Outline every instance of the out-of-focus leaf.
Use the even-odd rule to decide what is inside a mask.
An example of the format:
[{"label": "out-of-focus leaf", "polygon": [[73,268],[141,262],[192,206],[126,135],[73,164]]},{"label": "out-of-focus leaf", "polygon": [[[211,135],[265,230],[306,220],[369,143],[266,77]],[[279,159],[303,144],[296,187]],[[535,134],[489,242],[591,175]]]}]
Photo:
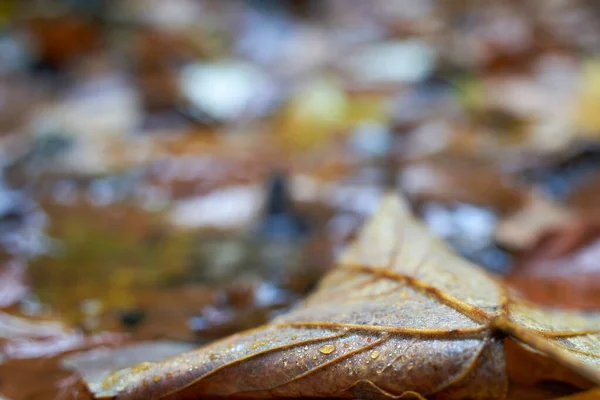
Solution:
[{"label": "out-of-focus leaf", "polygon": [[124,334],[101,333],[96,335],[87,336],[78,330],[69,328],[59,321],[51,320],[31,319],[0,312],[0,359],[4,358],[27,359],[39,357],[50,357],[70,351],[85,349],[100,345],[120,343],[125,338]]},{"label": "out-of-focus leaf", "polygon": [[118,350],[102,348],[89,351],[85,353],[76,354],[63,360],[63,365],[69,368],[74,368],[88,380],[95,380],[102,379],[113,370],[129,366],[133,363],[139,363],[159,360],[165,358],[193,349],[193,345],[183,342],[157,341],[155,342],[146,342],[134,344],[119,348]]},{"label": "out-of-focus leaf", "polygon": [[584,181],[583,181],[581,185],[573,190],[573,192],[568,196],[567,201],[570,206],[582,214],[589,215],[600,216],[600,173],[596,173]]},{"label": "out-of-focus leaf", "polygon": [[7,330],[6,324],[12,325],[11,338],[0,340],[0,390],[10,398],[15,399],[58,399],[89,400],[91,396],[78,376],[72,371],[68,371],[60,365],[61,358],[67,354],[99,347],[104,347],[122,345],[126,338],[124,334],[105,333],[89,336],[84,335],[80,331],[69,329],[59,322],[53,321],[32,321],[22,318],[4,315],[3,319],[4,325],[0,330]]},{"label": "out-of-focus leaf", "polygon": [[8,358],[15,359],[33,359],[43,357],[53,357],[64,353],[89,349],[98,346],[120,344],[127,337],[123,334],[103,333],[90,336],[86,336],[76,330],[59,336],[37,339],[33,339],[21,338],[10,341],[0,350],[2,355]]},{"label": "out-of-focus leaf", "polygon": [[475,111],[480,110],[485,106],[485,86],[481,81],[473,77],[463,77],[455,82],[457,90],[458,99],[466,109]]},{"label": "out-of-focus leaf", "polygon": [[573,221],[575,217],[569,209],[551,200],[540,194],[535,193],[531,193],[527,198],[523,207],[516,212],[509,215],[500,221],[496,228],[494,236],[498,242],[511,248],[530,248],[538,238],[541,233],[549,229],[557,228],[564,226]]},{"label": "out-of-focus leaf", "polygon": [[312,148],[329,140],[345,126],[345,122],[348,111],[348,98],[340,84],[334,80],[322,78],[309,83],[300,89],[292,96],[283,110],[281,120],[281,138],[287,147],[299,149]]},{"label": "out-of-focus leaf", "polygon": [[20,338],[47,338],[60,336],[66,334],[67,328],[59,322],[53,321],[47,321],[41,320],[39,321],[31,320],[8,314],[0,311],[0,338],[10,340]]},{"label": "out-of-focus leaf", "polygon": [[[118,331],[125,329],[132,331],[138,340],[151,340],[159,337],[164,339],[183,340],[193,339],[187,321],[210,302],[215,290],[208,287],[199,285],[192,285],[180,286],[182,285],[169,288],[152,288],[135,290],[136,300],[135,306],[131,308],[124,308],[116,312],[108,314],[104,317],[107,328]],[[136,322],[135,313],[139,314]]]},{"label": "out-of-focus leaf", "polygon": [[90,400],[92,397],[80,378],[71,370],[62,369],[56,357],[44,357],[34,360],[8,360],[0,365],[0,372],[2,379],[0,386],[3,394],[10,399],[18,400],[23,399],[33,399],[37,400],[52,399],[79,400]]},{"label": "out-of-focus leaf", "polygon": [[600,398],[600,389],[595,389],[593,390],[592,390],[580,393],[570,396],[564,397],[558,400],[596,400]]},{"label": "out-of-focus leaf", "polygon": [[592,137],[597,134],[600,123],[600,116],[597,111],[596,105],[600,99],[600,60],[588,60],[583,69],[580,82],[580,95],[576,110],[576,126],[586,134]]},{"label": "out-of-focus leaf", "polygon": [[91,51],[99,45],[100,31],[98,26],[90,20],[76,16],[61,16],[54,18],[34,18],[29,23],[30,30],[38,45],[41,59],[54,67],[59,67],[81,55]]},{"label": "out-of-focus leaf", "polygon": [[[537,308],[521,299],[480,269],[454,255],[411,217],[405,204],[390,195],[356,241],[340,258],[337,267],[324,280],[314,294],[294,310],[275,319],[269,325],[230,337],[194,351],[155,363],[147,363],[113,372],[105,380],[88,382],[97,398],[141,399],[150,398],[179,399],[216,396],[256,398],[301,397],[417,398],[421,395],[450,399],[501,399],[506,398],[511,370],[527,356],[531,365],[548,366],[536,369],[535,379],[561,381],[584,388],[600,382],[600,315],[589,315]],[[504,337],[509,337],[515,349],[509,353]]]},{"label": "out-of-focus leaf", "polygon": [[0,309],[7,307],[17,302],[23,298],[29,290],[25,284],[25,269],[23,264],[15,261],[6,263],[4,267],[0,271]]},{"label": "out-of-focus leaf", "polygon": [[482,205],[494,208],[500,211],[508,211],[517,209],[522,203],[525,197],[521,189],[505,178],[501,173],[485,162],[451,157],[440,156],[421,162],[411,164],[403,170],[401,177],[402,188],[412,197],[418,200],[427,200],[443,202],[459,202]]},{"label": "out-of-focus leaf", "polygon": [[28,272],[32,287],[42,302],[49,304],[67,321],[81,324],[92,330],[102,329],[94,320],[107,309],[135,306],[135,288],[157,286],[166,280],[183,276],[189,266],[187,258],[191,242],[191,236],[184,232],[175,231],[165,226],[160,214],[145,212],[132,205],[116,205],[100,208],[80,203],[77,207],[73,206],[69,208],[59,205],[49,205],[45,208],[55,220],[50,233],[57,243],[53,256],[39,257],[30,264]]},{"label": "out-of-focus leaf", "polygon": [[522,252],[517,259],[515,269],[508,278],[512,285],[521,289],[529,299],[545,305],[584,309],[597,310],[600,302],[600,224],[592,219],[588,221],[573,221],[568,225],[559,229],[550,230],[543,233],[531,248]]}]

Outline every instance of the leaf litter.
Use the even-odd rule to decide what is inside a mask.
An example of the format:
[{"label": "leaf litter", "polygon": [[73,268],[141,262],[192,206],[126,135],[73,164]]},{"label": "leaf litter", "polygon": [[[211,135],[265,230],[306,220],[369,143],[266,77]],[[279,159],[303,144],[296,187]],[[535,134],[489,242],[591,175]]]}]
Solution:
[{"label": "leaf litter", "polygon": [[[529,303],[484,271],[455,255],[411,216],[407,204],[390,194],[352,245],[339,257],[336,267],[325,277],[316,291],[297,307],[262,327],[241,333],[162,361],[146,363],[112,372],[102,379],[97,376],[90,380],[86,368],[73,362],[97,398],[140,399],[154,398],[177,399],[217,397],[244,398],[293,398],[312,397],[378,399],[406,398],[475,399],[500,399],[510,397],[518,385],[554,381],[581,389],[588,389],[600,383],[600,315],[539,308]],[[526,378],[519,372],[525,365],[528,369]]]}]

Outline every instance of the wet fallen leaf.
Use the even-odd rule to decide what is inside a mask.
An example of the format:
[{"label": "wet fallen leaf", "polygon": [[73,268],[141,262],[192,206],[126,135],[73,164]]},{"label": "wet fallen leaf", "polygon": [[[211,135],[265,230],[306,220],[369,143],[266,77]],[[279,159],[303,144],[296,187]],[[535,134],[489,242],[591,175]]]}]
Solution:
[{"label": "wet fallen leaf", "polygon": [[109,313],[103,317],[102,323],[107,325],[107,329],[115,331],[125,330],[132,332],[137,340],[149,340],[157,338],[180,340],[192,340],[196,338],[188,325],[188,320],[210,303],[217,290],[203,285],[179,285],[172,287],[165,287],[138,289],[132,291],[135,295],[136,301],[134,306]]},{"label": "wet fallen leaf", "polygon": [[34,360],[15,359],[0,364],[0,372],[2,379],[0,386],[3,395],[12,400],[30,399],[35,400],[55,399],[70,400],[90,400],[92,396],[76,373],[60,367],[59,357],[45,357]]},{"label": "wet fallen leaf", "polygon": [[21,338],[34,339],[52,338],[64,335],[68,332],[66,327],[61,323],[57,321],[47,320],[34,320],[12,315],[4,312],[0,312],[0,339],[9,340]]},{"label": "wet fallen leaf", "polygon": [[155,287],[166,280],[183,277],[190,265],[187,259],[192,237],[188,234],[167,228],[159,213],[144,211],[132,205],[116,204],[100,208],[87,204],[80,203],[75,206],[48,204],[44,209],[56,221],[49,233],[59,243],[53,256],[39,257],[28,265],[28,275],[34,292],[42,303],[49,304],[65,321],[80,324],[89,330],[99,331],[103,329],[96,320],[104,310],[126,308],[135,305],[135,289]]},{"label": "wet fallen leaf", "polygon": [[593,390],[592,390],[580,393],[570,396],[565,397],[558,400],[595,400],[599,398],[600,398],[600,389],[595,389]]},{"label": "wet fallen leaf", "polygon": [[66,355],[99,347],[103,348],[121,345],[127,340],[126,335],[113,333],[103,333],[87,337],[77,330],[70,330],[58,321],[36,321],[2,314],[0,326],[0,334],[11,335],[7,338],[0,337],[0,392],[12,399],[28,399],[32,400],[55,399],[89,400],[91,396],[79,376],[61,365],[60,361]]},{"label": "wet fallen leaf", "polygon": [[[544,380],[557,380],[581,387],[589,387],[591,382],[600,383],[600,316],[538,309],[518,298],[483,271],[454,255],[409,216],[408,207],[390,195],[356,241],[340,258],[337,267],[327,276],[313,295],[291,312],[277,318],[269,325],[230,337],[207,346],[157,363],[146,363],[114,372],[104,380],[89,382],[89,387],[98,398],[138,399],[155,398],[181,399],[214,396],[257,398],[298,397],[420,398],[417,394],[439,398],[501,399],[506,397],[512,363],[536,366],[534,377]],[[513,350],[507,353],[508,342]]]},{"label": "wet fallen leaf", "polygon": [[181,353],[193,349],[193,345],[185,342],[173,341],[153,341],[138,343],[127,345],[118,349],[102,348],[95,349],[88,352],[74,355],[63,361],[64,366],[68,368],[86,368],[88,378],[96,379],[96,377],[103,378],[113,370],[119,368],[129,365],[133,361],[142,362],[155,361]]},{"label": "wet fallen leaf", "polygon": [[40,338],[32,339],[22,338],[10,341],[0,348],[0,354],[4,357],[12,359],[24,359],[47,358],[52,357],[69,352],[84,350],[99,346],[120,344],[126,339],[126,335],[106,332],[90,336],[85,336],[81,332],[73,331],[60,336],[38,339]]},{"label": "wet fallen leaf", "polygon": [[596,172],[586,179],[567,196],[567,204],[579,212],[595,216],[600,215],[599,203],[600,195],[599,185],[600,181],[600,173]]},{"label": "wet fallen leaf", "polygon": [[541,233],[550,229],[559,228],[564,226],[573,221],[575,217],[569,209],[539,193],[533,192],[528,195],[524,205],[521,209],[507,216],[499,222],[494,232],[495,239],[501,244],[511,248],[520,249],[526,249],[532,247]]},{"label": "wet fallen leaf", "polygon": [[519,209],[526,198],[522,189],[510,181],[497,170],[487,163],[476,160],[443,156],[438,156],[427,160],[411,164],[402,171],[401,180],[401,186],[411,197],[418,201],[459,202],[489,206],[502,212],[507,212]]},{"label": "wet fallen leaf", "polygon": [[600,264],[598,256],[600,249],[600,224],[597,219],[589,217],[587,220],[574,220],[566,226],[544,231],[532,246],[517,256],[514,269],[508,277],[509,282],[515,287],[521,289],[527,298],[540,304],[551,306],[560,306],[564,308],[586,309],[591,310],[597,309],[600,302]]}]

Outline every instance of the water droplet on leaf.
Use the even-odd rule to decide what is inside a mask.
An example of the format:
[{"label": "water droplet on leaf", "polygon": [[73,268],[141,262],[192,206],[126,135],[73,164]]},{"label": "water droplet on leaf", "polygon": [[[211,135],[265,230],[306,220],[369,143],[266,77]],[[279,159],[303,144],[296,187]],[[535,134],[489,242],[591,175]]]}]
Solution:
[{"label": "water droplet on leaf", "polygon": [[319,352],[323,354],[330,354],[336,350],[335,346],[331,345],[324,345],[319,348]]}]

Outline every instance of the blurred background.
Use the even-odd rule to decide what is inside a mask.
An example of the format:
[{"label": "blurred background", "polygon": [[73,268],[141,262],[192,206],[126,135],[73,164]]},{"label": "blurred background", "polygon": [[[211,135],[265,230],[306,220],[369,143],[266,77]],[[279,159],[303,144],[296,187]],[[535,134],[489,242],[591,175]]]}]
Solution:
[{"label": "blurred background", "polygon": [[289,308],[309,292],[388,191],[404,194],[427,226],[461,254],[522,290],[531,300],[547,305],[589,310],[600,305],[600,4],[591,0],[501,1],[427,0],[0,0],[0,385],[0,392],[13,399],[90,398],[76,389],[79,381],[59,365],[61,355],[80,349],[141,339],[172,339],[201,343],[260,324]]}]

